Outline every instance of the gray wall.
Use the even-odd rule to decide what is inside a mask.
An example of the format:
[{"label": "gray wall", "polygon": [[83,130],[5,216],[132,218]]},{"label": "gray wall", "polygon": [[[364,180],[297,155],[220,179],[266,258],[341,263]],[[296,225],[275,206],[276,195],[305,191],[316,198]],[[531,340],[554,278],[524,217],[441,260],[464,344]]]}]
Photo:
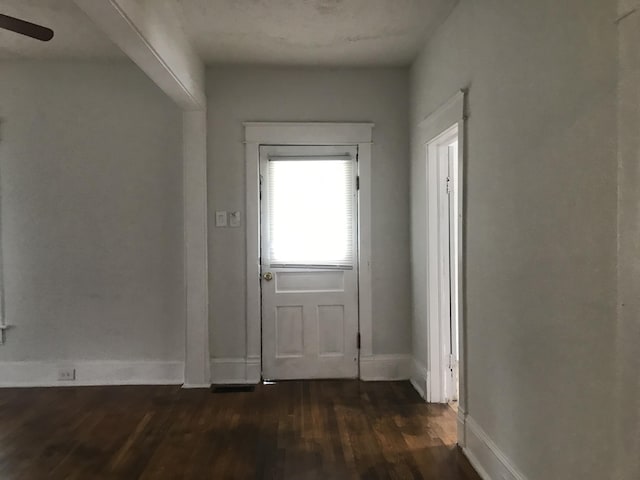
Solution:
[{"label": "gray wall", "polygon": [[245,211],[245,181],[244,172],[243,121],[367,121],[375,123],[372,159],[372,202],[373,340],[374,354],[409,353],[410,347],[409,196],[408,73],[407,69],[349,69],[253,68],[219,67],[207,71],[209,175],[209,244],[211,355],[218,358],[243,357],[245,353],[245,266],[246,260],[245,229],[214,228],[214,210]]},{"label": "gray wall", "polygon": [[[640,56],[637,48],[640,43],[640,11],[620,22],[619,109],[619,211],[618,218],[619,248],[618,297],[617,375],[618,385],[616,391],[617,402],[615,410],[617,417],[616,426],[617,478],[622,479],[640,478],[640,384],[640,192]],[[620,14],[625,13],[636,4],[629,0],[620,0]]]},{"label": "gray wall", "polygon": [[184,326],[181,146],[181,114],[162,93],[131,63],[35,62],[31,63],[5,62],[0,67],[0,109],[1,125],[0,158],[2,197],[2,235],[7,322],[17,327],[8,332],[8,342],[0,348],[0,361],[43,360],[181,360],[184,355]]},{"label": "gray wall", "polygon": [[[416,60],[411,72],[411,124],[413,128],[461,88],[469,87],[466,180],[466,244],[468,413],[530,480],[577,478],[594,479],[611,478],[611,394],[613,390],[616,281],[616,55],[615,2],[476,0],[463,0]],[[412,193],[414,262],[422,264],[426,242],[426,205],[424,160],[414,147],[412,167]],[[426,362],[425,335],[424,274],[414,272],[414,350],[418,358]]]}]

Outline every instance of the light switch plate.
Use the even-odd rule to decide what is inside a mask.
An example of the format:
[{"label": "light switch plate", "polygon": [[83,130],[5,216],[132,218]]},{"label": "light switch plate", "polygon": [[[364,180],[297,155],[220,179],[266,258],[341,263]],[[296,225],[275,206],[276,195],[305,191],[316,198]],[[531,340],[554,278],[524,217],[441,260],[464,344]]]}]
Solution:
[{"label": "light switch plate", "polygon": [[216,211],[215,214],[215,226],[218,227],[226,227],[227,225],[227,212],[225,211]]},{"label": "light switch plate", "polygon": [[239,211],[229,212],[229,223],[230,227],[240,227],[241,223],[241,214]]}]

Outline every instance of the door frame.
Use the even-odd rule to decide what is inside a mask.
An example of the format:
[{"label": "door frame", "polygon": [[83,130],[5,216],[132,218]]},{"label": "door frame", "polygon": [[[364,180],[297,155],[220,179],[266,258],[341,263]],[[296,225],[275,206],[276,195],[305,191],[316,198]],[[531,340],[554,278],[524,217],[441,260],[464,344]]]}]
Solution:
[{"label": "door frame", "polygon": [[444,403],[446,395],[443,374],[447,365],[443,341],[447,340],[442,333],[444,329],[451,330],[440,314],[442,310],[438,284],[440,277],[440,258],[438,245],[442,240],[438,211],[438,190],[432,188],[433,163],[437,161],[439,142],[443,140],[448,133],[457,128],[458,141],[457,184],[452,192],[456,197],[458,209],[456,222],[457,242],[457,270],[453,273],[457,276],[458,286],[457,306],[458,318],[459,371],[458,444],[465,446],[465,431],[464,426],[467,413],[467,357],[465,301],[466,297],[465,273],[465,232],[464,227],[466,215],[465,192],[466,188],[465,177],[466,152],[465,147],[465,125],[466,121],[465,110],[466,91],[461,90],[447,102],[419,124],[417,133],[422,155],[426,163],[428,200],[427,217],[428,238],[427,261],[427,283],[429,307],[428,312],[428,364],[426,400],[433,403]]},{"label": "door frame", "polygon": [[[359,325],[360,343],[359,368],[365,358],[372,356],[372,304],[371,271],[371,153],[373,123],[293,122],[244,122],[246,205],[246,359],[245,378],[247,383],[260,383],[262,370],[261,333],[260,227],[260,179],[259,168],[260,159],[259,146],[264,145],[354,145],[358,147],[358,174],[359,178],[358,211],[358,255]],[[363,375],[360,367],[359,376]]]}]

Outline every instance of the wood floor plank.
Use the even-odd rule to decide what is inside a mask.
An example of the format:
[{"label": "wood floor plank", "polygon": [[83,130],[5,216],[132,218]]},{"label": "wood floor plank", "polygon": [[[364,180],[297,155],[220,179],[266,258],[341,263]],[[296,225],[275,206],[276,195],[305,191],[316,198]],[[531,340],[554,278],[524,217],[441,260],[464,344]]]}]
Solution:
[{"label": "wood floor plank", "polygon": [[205,390],[184,390],[173,386],[22,389],[0,389],[0,477],[4,480],[74,479],[117,480],[151,479],[236,480],[252,479],[331,480],[371,479],[424,480],[481,480],[455,445],[456,415],[448,406],[426,405],[407,382],[330,381],[294,381],[258,386],[254,392],[212,393]]}]

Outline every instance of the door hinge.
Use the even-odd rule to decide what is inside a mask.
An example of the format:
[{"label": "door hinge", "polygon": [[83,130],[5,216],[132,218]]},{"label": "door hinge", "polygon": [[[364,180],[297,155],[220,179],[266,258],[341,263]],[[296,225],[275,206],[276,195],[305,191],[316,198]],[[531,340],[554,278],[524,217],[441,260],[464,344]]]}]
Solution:
[{"label": "door hinge", "polygon": [[456,360],[454,355],[449,355],[448,357],[449,363],[448,368],[453,371],[455,367],[456,361]]},{"label": "door hinge", "polygon": [[453,189],[452,182],[450,177],[447,177],[446,184],[446,188],[447,194],[449,194],[451,193]]},{"label": "door hinge", "polygon": [[361,335],[359,332],[357,335],[357,349],[361,349]]},{"label": "door hinge", "polygon": [[360,178],[358,175],[356,178],[356,190],[359,190],[360,188]]}]

